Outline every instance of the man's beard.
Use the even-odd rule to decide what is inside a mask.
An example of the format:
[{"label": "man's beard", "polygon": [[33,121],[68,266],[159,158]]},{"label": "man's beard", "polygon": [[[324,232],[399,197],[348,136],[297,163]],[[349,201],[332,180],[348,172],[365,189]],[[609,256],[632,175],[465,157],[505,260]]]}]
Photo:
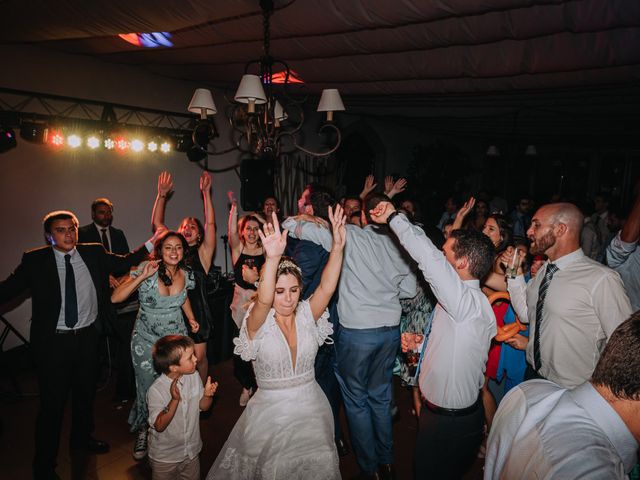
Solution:
[{"label": "man's beard", "polygon": [[552,231],[549,231],[537,240],[533,237],[528,238],[532,241],[530,249],[530,254],[534,255],[538,255],[545,254],[546,251],[556,243],[556,239]]}]

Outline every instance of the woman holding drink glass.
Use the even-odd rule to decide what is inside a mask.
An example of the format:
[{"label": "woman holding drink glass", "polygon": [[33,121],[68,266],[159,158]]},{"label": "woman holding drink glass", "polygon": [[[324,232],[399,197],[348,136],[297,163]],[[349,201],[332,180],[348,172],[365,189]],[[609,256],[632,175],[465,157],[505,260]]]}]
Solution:
[{"label": "woman holding drink glass", "polygon": [[[260,277],[260,270],[265,261],[263,249],[259,237],[260,223],[254,216],[244,216],[238,221],[237,199],[231,193],[230,198],[230,210],[228,226],[228,230],[235,281],[234,297],[231,306],[232,318],[239,329],[251,298],[255,293]],[[240,406],[245,406],[257,387],[254,373],[251,364],[234,355],[234,375],[243,387],[239,402]]]}]

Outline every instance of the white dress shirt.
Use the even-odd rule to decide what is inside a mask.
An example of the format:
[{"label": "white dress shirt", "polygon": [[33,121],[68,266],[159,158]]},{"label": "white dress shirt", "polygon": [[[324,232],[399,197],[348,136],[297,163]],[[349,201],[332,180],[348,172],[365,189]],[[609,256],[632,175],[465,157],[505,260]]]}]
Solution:
[{"label": "white dress shirt", "polygon": [[635,463],[638,444],[626,425],[605,399],[587,382],[570,391],[546,380],[532,380],[519,385],[510,391],[501,403],[494,418],[487,446],[484,471],[484,480],[511,479],[604,480],[625,479]]},{"label": "white dress shirt", "polygon": [[[615,271],[585,256],[583,250],[579,249],[554,261],[558,268],[548,288],[543,311],[543,324],[540,341],[541,368],[539,372],[542,376],[567,388],[572,388],[585,382],[590,378],[606,342],[616,327],[632,313],[631,306],[620,277]],[[534,355],[533,351],[536,326],[536,307],[539,289],[547,268],[548,261],[539,271],[535,278],[526,284],[522,275],[508,281],[508,289],[514,309],[522,321],[530,323],[531,327],[526,353],[528,363],[534,366]]]},{"label": "white dress shirt", "polygon": [[100,243],[102,243],[102,230],[105,230],[105,233],[107,237],[109,245],[109,250],[107,251],[112,251],[112,241],[110,233],[110,228],[99,225],[94,222],[94,225],[97,230],[98,234],[100,238]]},{"label": "white dress shirt", "polygon": [[463,281],[446,259],[442,251],[438,250],[421,229],[411,224],[402,213],[391,220],[390,225],[403,246],[418,264],[438,301],[432,322],[432,327],[420,368],[419,385],[423,396],[432,403],[443,408],[459,409],[471,406],[477,399],[484,382],[484,375],[491,340],[496,334],[497,329],[495,316],[486,296],[482,293],[478,280]]},{"label": "white dress shirt", "polygon": [[619,231],[606,248],[606,255],[607,265],[619,273],[625,286],[626,291],[629,297],[633,311],[640,311],[640,249],[637,241],[631,243],[622,241]]},{"label": "white dress shirt", "polygon": [[[416,277],[408,258],[387,230],[373,225],[368,225],[363,228],[346,224],[347,238],[338,290],[338,311],[340,324],[346,328],[365,329],[399,325],[401,313],[400,298],[413,298],[417,293]],[[310,222],[298,222],[290,217],[283,224],[283,228],[288,229],[291,236],[311,241],[330,251],[332,244],[332,235],[329,230]]]},{"label": "white dress shirt", "polygon": [[78,252],[75,248],[68,252],[63,252],[53,248],[60,283],[61,301],[61,307],[56,328],[59,330],[70,330],[65,323],[65,306],[66,272],[65,255],[69,253],[71,265],[73,267],[75,280],[78,312],[78,320],[73,329],[79,329],[90,325],[96,320],[98,313],[98,306],[97,295],[93,280],[87,266]]},{"label": "white dress shirt", "polygon": [[171,401],[170,387],[173,380],[164,374],[160,375],[149,388],[147,395],[150,428],[149,435],[149,457],[157,462],[172,463],[179,463],[187,459],[192,459],[200,453],[202,446],[199,424],[199,403],[204,393],[204,388],[200,377],[197,371],[191,374],[182,376],[178,381],[181,399],[173,418],[164,431],[158,432],[153,428],[157,417]]}]

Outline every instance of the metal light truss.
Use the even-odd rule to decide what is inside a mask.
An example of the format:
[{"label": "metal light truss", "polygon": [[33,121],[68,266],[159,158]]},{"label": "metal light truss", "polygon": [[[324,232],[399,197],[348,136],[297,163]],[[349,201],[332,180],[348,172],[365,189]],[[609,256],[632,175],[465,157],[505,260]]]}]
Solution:
[{"label": "metal light truss", "polygon": [[19,127],[21,122],[44,122],[110,128],[117,127],[132,128],[141,128],[174,135],[190,135],[195,124],[193,115],[186,113],[180,113],[113,103],[49,94],[0,87],[0,124],[11,127]]}]

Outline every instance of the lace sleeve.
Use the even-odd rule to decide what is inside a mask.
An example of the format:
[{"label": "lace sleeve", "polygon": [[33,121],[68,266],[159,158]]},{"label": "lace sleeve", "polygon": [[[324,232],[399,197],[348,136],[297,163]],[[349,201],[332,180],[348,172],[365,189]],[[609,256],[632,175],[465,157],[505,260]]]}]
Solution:
[{"label": "lace sleeve", "polygon": [[325,344],[334,344],[333,339],[329,336],[333,334],[333,324],[329,321],[330,315],[328,309],[325,310],[318,319],[318,320],[314,322],[309,302],[307,300],[303,302],[303,307],[305,315],[310,321],[312,325],[313,334],[319,346]]},{"label": "lace sleeve", "polygon": [[255,360],[258,352],[261,341],[264,336],[265,329],[272,315],[271,311],[267,316],[267,318],[252,340],[249,336],[246,324],[247,319],[255,303],[252,303],[248,308],[241,325],[238,337],[233,339],[234,346],[234,354],[239,355],[243,360],[248,361]]}]

